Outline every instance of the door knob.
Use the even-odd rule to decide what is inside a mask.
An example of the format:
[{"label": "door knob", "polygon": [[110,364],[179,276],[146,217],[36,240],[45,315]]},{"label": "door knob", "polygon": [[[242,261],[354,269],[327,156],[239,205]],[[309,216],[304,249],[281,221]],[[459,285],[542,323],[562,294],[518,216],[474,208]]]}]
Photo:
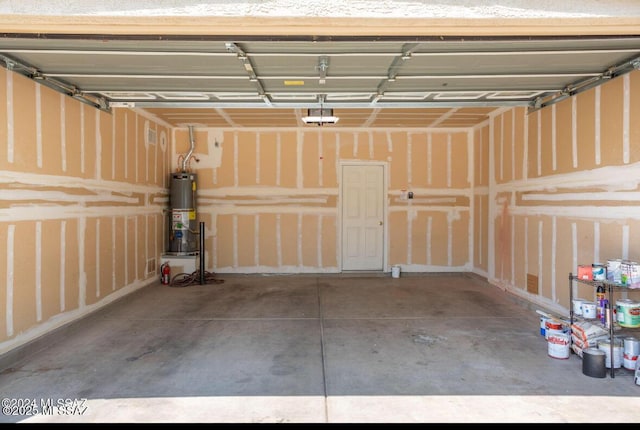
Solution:
[{"label": "door knob", "polygon": [[382,226],[383,224],[383,222],[381,221],[379,221],[379,225]]}]

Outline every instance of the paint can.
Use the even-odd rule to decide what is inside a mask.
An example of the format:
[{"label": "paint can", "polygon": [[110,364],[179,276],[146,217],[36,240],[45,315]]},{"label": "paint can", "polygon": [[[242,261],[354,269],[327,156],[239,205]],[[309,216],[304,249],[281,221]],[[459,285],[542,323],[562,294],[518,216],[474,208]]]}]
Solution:
[{"label": "paint can", "polygon": [[395,265],[391,267],[392,275],[393,278],[399,278],[400,276],[400,266],[396,265]]},{"label": "paint can", "polygon": [[[617,338],[613,338],[613,368],[619,368],[622,366],[623,356],[623,344],[621,340]],[[598,342],[598,349],[602,350],[605,354],[605,364],[607,368],[611,368],[611,341],[607,339]]]},{"label": "paint can", "polygon": [[640,302],[636,302],[630,299],[624,299],[616,301],[617,316],[616,314],[618,324],[622,327],[632,328],[636,328],[640,327]]},{"label": "paint can", "polygon": [[607,278],[607,272],[606,267],[604,264],[598,263],[593,263],[592,266],[592,277],[593,281],[605,281]]},{"label": "paint can", "polygon": [[591,319],[595,319],[597,315],[596,310],[596,305],[594,302],[586,301],[582,303],[582,314],[584,318]]},{"label": "paint can", "polygon": [[587,301],[586,299],[578,298],[574,299],[573,299],[572,303],[574,315],[580,316],[583,314],[582,311],[582,306],[583,302]]},{"label": "paint can", "polygon": [[626,337],[623,341],[623,367],[631,370],[635,370],[640,352],[640,341],[634,337]]},{"label": "paint can", "polygon": [[604,378],[606,374],[605,360],[606,356],[605,352],[600,350],[597,348],[590,347],[583,350],[583,355],[582,370],[583,374],[592,377],[600,378]]},{"label": "paint can", "polygon": [[568,331],[564,328],[562,323],[558,321],[554,321],[553,319],[549,318],[548,318],[545,323],[545,339],[548,340],[550,335],[557,334],[562,334],[567,332]]},{"label": "paint can", "polygon": [[640,359],[636,361],[636,366],[634,374],[634,380],[635,384],[640,386]]},{"label": "paint can", "polygon": [[540,318],[540,335],[545,337],[546,340],[546,323],[549,319],[548,317],[542,316]]},{"label": "paint can", "polygon": [[548,338],[548,355],[553,358],[562,359],[568,359],[570,355],[570,335],[567,333],[561,333],[551,333]]}]

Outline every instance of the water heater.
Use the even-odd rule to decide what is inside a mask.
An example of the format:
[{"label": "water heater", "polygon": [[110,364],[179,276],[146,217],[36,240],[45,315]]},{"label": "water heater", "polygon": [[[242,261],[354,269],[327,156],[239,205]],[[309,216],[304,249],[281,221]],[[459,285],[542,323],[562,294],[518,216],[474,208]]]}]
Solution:
[{"label": "water heater", "polygon": [[170,219],[169,228],[169,245],[168,254],[175,255],[196,255],[199,249],[198,232],[198,226],[196,214],[196,203],[197,175],[193,173],[183,172],[171,174],[169,199],[170,203],[169,215]]}]

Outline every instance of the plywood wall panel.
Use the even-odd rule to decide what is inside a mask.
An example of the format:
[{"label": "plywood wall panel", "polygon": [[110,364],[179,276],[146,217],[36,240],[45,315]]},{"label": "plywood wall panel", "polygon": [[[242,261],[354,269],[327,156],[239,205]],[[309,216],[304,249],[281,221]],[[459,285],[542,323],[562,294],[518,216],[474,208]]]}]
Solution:
[{"label": "plywood wall panel", "polygon": [[474,171],[475,178],[474,183],[475,187],[488,186],[489,170],[489,127],[486,126],[474,132],[474,158],[475,162]]},{"label": "plywood wall panel", "polygon": [[302,183],[303,187],[310,188],[317,188],[321,186],[322,179],[319,174],[321,171],[322,160],[320,160],[319,142],[319,133],[315,132],[301,132],[302,144],[301,149],[302,153],[301,155]]},{"label": "plywood wall panel", "polygon": [[318,257],[321,244],[322,232],[318,229],[319,215],[305,215],[300,218],[301,224],[301,242],[300,246],[301,250],[301,263],[303,267],[319,267],[319,262]]},{"label": "plywood wall panel", "polygon": [[432,265],[443,266],[449,265],[449,232],[447,218],[447,214],[442,212],[434,212],[432,216],[431,242],[430,246],[431,252],[431,261]]},{"label": "plywood wall panel", "polygon": [[548,216],[541,217],[542,223],[542,227],[540,231],[541,236],[540,245],[541,262],[542,268],[539,279],[541,280],[541,289],[540,294],[551,301],[556,303],[559,298],[556,292],[557,287],[554,276],[558,275],[557,270],[555,274],[553,270],[556,262],[553,257],[557,255],[557,250],[552,249],[557,245],[553,241],[553,222],[552,217]]},{"label": "plywood wall panel", "polygon": [[[13,123],[13,117],[9,118],[9,113],[7,96],[9,83],[13,78],[13,74],[9,74],[5,68],[0,68],[0,149],[0,169],[9,169],[9,147],[13,152],[13,138],[11,134],[11,143],[10,140],[10,134],[8,126]],[[4,333],[1,330],[0,333]]]},{"label": "plywood wall panel", "polygon": [[256,241],[259,240],[256,236],[255,227],[255,219],[253,215],[237,215],[237,264],[241,267],[250,267],[255,266],[255,251]]},{"label": "plywood wall panel", "polygon": [[[451,169],[451,177],[450,184],[447,185],[454,188],[467,188],[471,185],[469,175],[468,140],[468,133],[451,133],[450,149],[451,155],[446,157],[451,159],[450,163]],[[417,169],[419,172],[419,167]]]},{"label": "plywood wall panel", "polygon": [[473,263],[474,267],[486,272],[487,268],[487,260],[488,252],[487,235],[488,225],[487,227],[488,214],[487,195],[474,195],[474,209],[473,214],[474,218],[473,235],[473,252],[474,256]]},{"label": "plywood wall panel", "polygon": [[99,278],[100,286],[100,295],[105,296],[112,292],[114,287],[114,279],[116,271],[116,267],[114,267],[115,252],[116,252],[113,241],[113,226],[111,217],[99,217],[99,224],[100,245],[98,257],[100,264],[100,274]]},{"label": "plywood wall panel", "polygon": [[407,221],[410,223],[411,231],[411,235],[410,239],[411,243],[411,256],[410,263],[413,264],[425,265],[429,264],[427,256],[427,248],[429,245],[426,240],[430,236],[428,218],[432,214],[426,211],[419,211]]},{"label": "plywood wall panel", "polygon": [[428,185],[427,169],[425,169],[428,158],[428,138],[426,133],[419,133],[410,133],[409,137],[411,157],[411,188],[427,188],[429,184]]},{"label": "plywood wall panel", "polygon": [[301,263],[298,257],[298,246],[299,234],[301,234],[298,228],[298,215],[296,214],[284,213],[280,215],[280,237],[282,260],[282,265],[287,266],[297,266]]},{"label": "plywood wall panel", "polygon": [[623,228],[626,224],[620,221],[607,221],[603,222],[598,222],[599,240],[599,251],[598,262],[605,264],[607,259],[617,259],[622,258]]},{"label": "plywood wall panel", "polygon": [[84,271],[86,278],[86,304],[89,305],[96,303],[99,299],[99,286],[97,283],[97,264],[98,252],[96,249],[96,243],[99,243],[97,220],[96,218],[87,218],[84,234],[84,248],[82,251],[84,265],[82,269]]},{"label": "plywood wall panel", "polygon": [[62,156],[61,151],[62,147],[61,140],[61,131],[62,125],[59,107],[63,96],[59,93],[46,87],[42,87],[40,95],[41,99],[41,109],[42,157],[42,173],[52,175],[63,175],[62,164]]},{"label": "plywood wall panel", "polygon": [[629,105],[629,163],[636,163],[640,161],[640,121],[636,120],[640,117],[640,97],[636,96],[640,93],[640,73],[631,73],[630,75],[626,75],[624,79],[628,79]]},{"label": "plywood wall panel", "polygon": [[115,151],[113,135],[113,114],[111,113],[100,111],[99,129],[99,133],[101,137],[100,168],[101,173],[99,179],[111,180],[113,173],[114,153]]},{"label": "plywood wall panel", "polygon": [[145,124],[149,121],[144,117],[137,114],[136,121],[136,137],[137,157],[139,161],[137,164],[138,174],[137,183],[144,184],[148,183],[149,169],[149,149],[150,147],[147,141]]},{"label": "plywood wall panel", "polygon": [[138,179],[138,165],[137,167],[138,157],[137,148],[138,144],[137,139],[136,120],[137,116],[133,111],[127,110],[124,111],[125,123],[125,148],[126,164],[125,177],[129,183],[136,183]]},{"label": "plywood wall panel", "polygon": [[115,124],[115,141],[114,143],[117,149],[114,155],[114,180],[119,181],[125,181],[125,176],[127,160],[127,155],[125,143],[126,134],[125,123],[126,111],[123,109],[114,109],[113,112]]},{"label": "plywood wall panel", "polygon": [[60,220],[48,220],[41,223],[41,248],[39,252],[41,253],[41,269],[42,285],[41,289],[42,309],[42,320],[45,321],[54,316],[60,312],[60,273],[61,269],[60,264]]},{"label": "plywood wall panel", "polygon": [[514,109],[501,114],[501,131],[500,131],[502,143],[501,148],[502,153],[500,157],[502,160],[502,176],[501,181],[511,181],[514,179],[513,172],[515,161],[515,151],[514,147],[515,143],[515,136],[513,135],[514,127]]},{"label": "plywood wall panel", "polygon": [[520,180],[524,178],[526,172],[523,172],[523,162],[525,153],[527,149],[525,131],[525,122],[527,119],[527,110],[523,107],[518,107],[513,110],[513,124],[514,146],[514,156],[513,156],[515,165],[513,166],[514,176],[513,180]]},{"label": "plywood wall panel", "polygon": [[83,166],[82,162],[83,158],[83,150],[81,128],[81,106],[75,100],[65,97],[63,102],[64,104],[64,149],[64,157],[66,161],[66,171],[68,175],[72,176],[83,177]]},{"label": "plywood wall panel", "polygon": [[135,221],[135,229],[133,232],[136,236],[136,245],[135,247],[136,257],[135,261],[136,267],[135,271],[136,275],[136,280],[144,280],[146,276],[147,252],[146,254],[147,240],[146,228],[147,224],[145,215],[137,215]]},{"label": "plywood wall panel", "polygon": [[587,91],[576,96],[576,124],[577,170],[586,170],[596,167],[596,158],[600,160],[600,149],[596,150],[596,140],[600,138],[596,133],[596,91]]},{"label": "plywood wall panel", "polygon": [[321,149],[322,153],[322,159],[321,163],[322,173],[322,186],[326,188],[338,188],[338,164],[336,147],[337,149],[337,133],[330,133],[326,132],[321,134],[322,138],[322,145]]},{"label": "plywood wall panel", "polygon": [[624,163],[623,144],[624,125],[623,114],[624,105],[623,78],[618,78],[612,80],[601,86],[600,97],[600,115],[602,152],[601,157],[603,165],[620,165]]},{"label": "plywood wall panel", "polygon": [[297,133],[293,132],[281,132],[280,173],[280,186],[287,188],[296,188],[297,186],[298,171],[299,167],[297,162],[298,142]]},{"label": "plywood wall panel", "polygon": [[527,168],[527,178],[535,178],[541,176],[538,166],[541,161],[539,156],[538,145],[538,137],[539,133],[538,126],[540,122],[540,111],[536,111],[528,116],[528,138],[527,157],[528,161]]},{"label": "plywood wall panel", "polygon": [[65,266],[64,271],[64,309],[67,311],[78,309],[80,305],[80,270],[79,266],[80,256],[79,242],[78,221],[75,219],[68,219],[66,223],[64,231],[65,252],[62,262]]},{"label": "plywood wall panel", "polygon": [[494,229],[495,235],[495,254],[496,276],[504,280],[511,280],[511,272],[513,245],[512,215],[510,211],[510,201],[505,196],[503,204],[499,207],[499,212],[496,216]]},{"label": "plywood wall panel", "polygon": [[569,304],[568,276],[570,272],[575,274],[577,269],[573,267],[573,242],[571,220],[564,217],[556,217],[555,259],[552,263],[554,264],[556,283],[556,297],[560,304],[568,308]]},{"label": "plywood wall panel", "polygon": [[125,242],[126,246],[125,259],[126,271],[125,286],[135,281],[137,272],[136,261],[137,244],[136,237],[136,220],[135,216],[127,216],[125,220],[125,230],[126,236]]},{"label": "plywood wall panel", "polygon": [[591,265],[594,261],[594,232],[593,221],[587,220],[576,220],[572,222],[576,225],[577,253],[577,264],[584,264]]},{"label": "plywood wall panel", "polygon": [[321,238],[322,242],[322,267],[329,268],[338,267],[337,240],[337,218],[334,216],[322,216],[322,229],[323,233]]},{"label": "plywood wall panel", "polygon": [[259,229],[260,233],[259,238],[259,265],[265,267],[279,267],[280,265],[278,259],[279,250],[278,247],[278,222],[276,214],[268,213],[262,213],[259,217]]},{"label": "plywood wall panel", "polygon": [[558,103],[556,106],[555,116],[556,162],[556,173],[567,173],[574,170],[573,163],[573,129],[572,125],[573,121],[572,103]]},{"label": "plywood wall panel", "polygon": [[36,93],[35,88],[31,81],[24,77],[14,74],[13,77],[13,99],[11,100],[13,112],[13,130],[14,142],[13,146],[14,156],[14,161],[11,169],[26,172],[37,172],[39,169],[37,165],[36,122]]},{"label": "plywood wall panel", "polygon": [[448,137],[446,133],[432,133],[431,144],[431,156],[429,170],[430,168],[431,188],[447,188],[447,178],[450,173],[448,170],[449,164],[447,158],[447,145]]},{"label": "plywood wall panel", "polygon": [[234,215],[218,215],[216,220],[217,263],[218,267],[234,267],[234,255],[236,251],[234,247]]},{"label": "plywood wall panel", "polygon": [[388,230],[389,234],[389,265],[398,264],[407,260],[407,214],[403,212],[391,212],[389,215],[389,226]]},{"label": "plywood wall panel", "polygon": [[[0,258],[0,281],[0,307],[3,311],[0,320],[0,339],[5,339],[8,337],[13,335],[13,327],[10,331],[7,322],[7,318],[13,320],[13,316],[8,316],[6,312],[7,308],[8,292],[9,289],[13,290],[13,283],[10,287],[7,282],[9,271],[7,256],[8,254],[7,249],[9,236],[8,231],[10,226],[14,230],[14,224],[0,222],[0,254],[3,258]],[[14,306],[12,305],[9,307],[13,310]],[[10,327],[13,323],[9,323]]]},{"label": "plywood wall panel", "polygon": [[627,229],[628,233],[628,238],[625,240],[628,240],[628,259],[636,262],[640,262],[640,240],[637,239],[640,237],[640,219],[633,219],[627,221],[625,228]]},{"label": "plywood wall panel", "polygon": [[115,284],[115,288],[119,289],[126,285],[126,266],[128,258],[126,252],[128,245],[125,240],[126,217],[119,216],[114,218],[115,226],[115,239],[114,243],[115,261],[116,273]]},{"label": "plywood wall panel", "polygon": [[[539,254],[540,250],[539,236],[539,228],[541,220],[539,216],[533,216],[529,217],[525,217],[526,233],[527,237],[526,242],[527,264],[527,275],[533,275],[539,278],[541,262]],[[540,289],[536,292],[540,295]],[[543,273],[542,279],[544,279],[544,275]]]},{"label": "plywood wall panel", "polygon": [[82,177],[94,179],[96,178],[96,156],[98,156],[96,143],[97,139],[96,130],[96,117],[99,117],[97,110],[85,104],[81,104],[81,116],[82,120],[81,129],[81,142],[83,154],[82,156],[83,162],[82,168],[84,173]]},{"label": "plywood wall panel", "polygon": [[237,168],[238,186],[254,186],[257,184],[256,177],[256,168],[257,164],[256,151],[258,136],[256,133],[250,132],[239,132],[238,135],[237,157],[238,169]]},{"label": "plywood wall panel", "polygon": [[552,175],[556,173],[555,169],[554,160],[557,160],[556,149],[553,144],[553,117],[555,108],[552,106],[548,109],[543,109],[539,111],[541,121],[541,125],[539,129],[540,137],[539,147],[540,153],[538,156],[540,160],[541,172],[542,176]]},{"label": "plywood wall panel", "polygon": [[463,266],[469,262],[469,211],[459,211],[452,224],[451,245],[452,261],[448,265],[460,267]]},{"label": "plywood wall panel", "polygon": [[265,186],[274,187],[278,186],[277,180],[280,167],[279,165],[278,144],[278,133],[274,132],[262,132],[260,135],[260,146],[259,171],[260,185]]},{"label": "plywood wall panel", "polygon": [[[390,156],[391,161],[390,166],[390,189],[395,190],[408,189],[408,177],[407,172],[409,167],[407,157],[407,144],[408,138],[406,135],[398,133],[391,133],[392,144],[392,152]],[[341,151],[341,157],[347,158],[348,154],[344,155]]]},{"label": "plywood wall panel", "polygon": [[14,333],[19,334],[37,323],[36,310],[36,274],[34,270],[34,265],[36,248],[35,231],[35,223],[31,222],[17,222],[15,226],[14,244],[13,253],[14,264],[13,273],[13,319]]},{"label": "plywood wall panel", "polygon": [[527,262],[528,258],[527,251],[527,231],[525,221],[525,217],[521,216],[513,216],[514,230],[514,245],[513,250],[514,272],[514,286],[519,289],[526,291],[527,275]]}]

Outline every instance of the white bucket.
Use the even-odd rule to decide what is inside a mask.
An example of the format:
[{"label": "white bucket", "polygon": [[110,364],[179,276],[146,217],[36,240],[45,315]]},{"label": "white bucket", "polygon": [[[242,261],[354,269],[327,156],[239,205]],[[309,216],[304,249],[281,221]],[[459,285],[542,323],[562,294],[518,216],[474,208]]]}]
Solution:
[{"label": "white bucket", "polygon": [[545,337],[545,339],[547,338],[546,335],[546,323],[549,319],[548,317],[542,316],[540,318],[540,335]]},{"label": "white bucket", "polygon": [[597,307],[595,303],[588,301],[584,301],[586,302],[582,302],[582,314],[584,318],[591,319],[595,319],[597,315],[596,311]]},{"label": "white bucket", "polygon": [[567,333],[553,333],[548,336],[548,355],[553,358],[562,359],[568,359],[570,355],[570,335]]},{"label": "white bucket", "polygon": [[635,370],[638,359],[638,356],[640,356],[640,341],[633,337],[626,337],[623,342],[624,346],[623,347],[624,351],[623,356],[623,367],[630,370]]},{"label": "white bucket", "polygon": [[396,265],[395,265],[391,267],[392,275],[393,278],[399,278],[400,276],[400,266]]},{"label": "white bucket", "polygon": [[[614,338],[613,357],[613,368],[619,368],[622,366],[623,356],[623,350],[622,341]],[[598,348],[606,353],[605,364],[607,368],[611,368],[611,345],[610,340],[605,340],[598,342]]]},{"label": "white bucket", "polygon": [[583,315],[582,306],[583,302],[587,301],[586,299],[580,298],[575,298],[577,299],[573,299],[573,304],[572,302],[574,315],[578,315],[579,316]]}]

